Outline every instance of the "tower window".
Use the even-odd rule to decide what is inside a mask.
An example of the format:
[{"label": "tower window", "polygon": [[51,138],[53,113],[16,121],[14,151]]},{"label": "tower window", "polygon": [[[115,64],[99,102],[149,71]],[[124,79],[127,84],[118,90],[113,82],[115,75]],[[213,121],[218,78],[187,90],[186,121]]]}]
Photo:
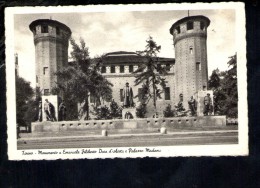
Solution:
[{"label": "tower window", "polygon": [[189,48],[190,54],[193,54],[193,47],[191,47]]},{"label": "tower window", "polygon": [[133,65],[129,65],[129,72],[132,73],[133,71]]},{"label": "tower window", "polygon": [[166,66],[166,70],[169,71],[170,71],[170,64],[167,63]]},{"label": "tower window", "polygon": [[48,67],[43,67],[43,73],[45,76],[48,72]]},{"label": "tower window", "polygon": [[106,68],[107,67],[103,66],[101,68],[101,73],[106,73]]},{"label": "tower window", "polygon": [[56,27],[56,35],[60,35],[60,28],[58,27]]},{"label": "tower window", "polygon": [[48,33],[48,26],[47,25],[43,25],[42,27],[41,25],[41,33]]},{"label": "tower window", "polygon": [[201,66],[200,62],[196,62],[196,71],[200,71],[201,70]]},{"label": "tower window", "polygon": [[44,89],[44,95],[49,95],[49,89]]},{"label": "tower window", "polygon": [[204,30],[205,26],[204,22],[201,21],[200,24],[200,29],[203,30]]},{"label": "tower window", "polygon": [[165,96],[165,100],[170,100],[170,87],[166,87],[164,90]]},{"label": "tower window", "polygon": [[111,67],[111,73],[115,73],[115,66],[113,64]]},{"label": "tower window", "polygon": [[124,101],[123,94],[123,89],[120,89],[120,101],[123,102]]},{"label": "tower window", "polygon": [[176,27],[177,34],[181,33],[180,32],[180,26]]},{"label": "tower window", "polygon": [[120,65],[120,73],[124,73],[124,65]]},{"label": "tower window", "polygon": [[187,22],[187,30],[192,30],[193,28],[193,22]]}]

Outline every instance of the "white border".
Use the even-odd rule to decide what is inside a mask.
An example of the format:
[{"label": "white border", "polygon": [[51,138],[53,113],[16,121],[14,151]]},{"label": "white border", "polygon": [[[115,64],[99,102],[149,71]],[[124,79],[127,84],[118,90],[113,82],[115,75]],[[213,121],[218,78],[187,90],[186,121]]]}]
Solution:
[{"label": "white border", "polygon": [[[237,156],[248,155],[248,126],[247,83],[246,54],[246,37],[244,4],[240,2],[238,3],[230,2],[232,3],[199,3],[191,4],[187,3],[177,4],[158,4],[126,5],[103,5],[81,6],[51,7],[18,7],[6,8],[5,13],[6,43],[6,67],[7,97],[7,108],[8,156],[10,160],[40,160],[44,159],[51,160],[56,159],[105,158],[116,158],[114,157],[124,158],[131,157],[129,158],[144,157],[161,157],[184,156]],[[238,64],[237,69],[239,102],[238,100],[239,143],[234,145],[212,145],[172,146],[148,147],[151,148],[156,148],[162,151],[159,153],[146,153],[146,152],[130,154],[129,153],[117,154],[110,153],[101,155],[97,152],[96,154],[87,154],[79,155],[75,154],[63,155],[22,155],[22,150],[17,150],[16,127],[15,85],[14,46],[14,15],[17,14],[42,13],[53,13],[76,12],[94,12],[129,11],[170,10],[189,10],[202,9],[232,9],[236,10],[236,47]],[[45,151],[52,151],[63,152],[63,149],[48,150],[42,150]],[[25,150],[35,152],[36,154],[39,150]],[[78,149],[65,149],[69,151],[74,151]],[[118,148],[124,150],[130,149],[129,147],[125,148]],[[141,149],[146,147],[131,147],[134,148]],[[112,148],[103,148],[108,151]],[[98,150],[98,148],[90,150]],[[77,150],[82,150],[81,148]]]}]

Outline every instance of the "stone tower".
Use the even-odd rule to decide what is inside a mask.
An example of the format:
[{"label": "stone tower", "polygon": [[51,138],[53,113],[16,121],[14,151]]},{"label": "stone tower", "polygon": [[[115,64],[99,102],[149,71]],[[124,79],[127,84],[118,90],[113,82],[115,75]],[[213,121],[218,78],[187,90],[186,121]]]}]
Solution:
[{"label": "stone tower", "polygon": [[57,21],[48,19],[39,19],[32,22],[29,26],[30,30],[33,32],[34,38],[35,51],[36,73],[36,83],[40,90],[43,95],[49,95],[51,91],[56,85],[57,82],[59,82],[59,79],[54,73],[58,70],[67,65],[68,61],[68,45],[69,39],[71,35],[71,31],[69,27]]},{"label": "stone tower", "polygon": [[199,90],[207,90],[208,82],[208,76],[207,53],[207,28],[211,22],[207,17],[198,15],[200,16],[191,16],[181,19],[174,23],[170,29],[170,33],[173,35],[173,39],[175,50],[175,70],[176,86],[175,95],[178,100],[179,95],[183,93],[183,103],[185,108],[188,109],[188,104],[187,102],[190,97],[195,95]]}]

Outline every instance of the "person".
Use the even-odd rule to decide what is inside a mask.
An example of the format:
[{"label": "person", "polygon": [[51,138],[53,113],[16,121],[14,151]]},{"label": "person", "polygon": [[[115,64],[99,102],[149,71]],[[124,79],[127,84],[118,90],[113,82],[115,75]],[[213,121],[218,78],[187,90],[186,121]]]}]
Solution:
[{"label": "person", "polygon": [[52,121],[52,119],[50,109],[50,105],[48,104],[50,104],[48,100],[49,99],[45,99],[44,107],[44,111],[46,116],[46,120],[48,121]]},{"label": "person", "polygon": [[42,121],[42,101],[39,101],[38,114],[38,120],[39,122]]},{"label": "person", "polygon": [[123,97],[124,101],[123,105],[125,108],[132,107],[133,107],[133,92],[131,87],[129,87],[129,83],[127,81],[126,85],[123,90]]},{"label": "person", "polygon": [[64,103],[64,100],[62,100],[61,104],[59,106],[59,113],[60,121],[64,121],[66,118],[66,107]]},{"label": "person", "polygon": [[193,116],[196,114],[196,102],[194,98],[193,97],[192,95],[190,99],[188,102],[191,113],[192,117]]},{"label": "person", "polygon": [[207,94],[204,98],[204,113],[203,111],[204,115],[205,116],[212,114],[211,113],[211,107],[212,103],[211,98],[209,93],[207,93]]}]

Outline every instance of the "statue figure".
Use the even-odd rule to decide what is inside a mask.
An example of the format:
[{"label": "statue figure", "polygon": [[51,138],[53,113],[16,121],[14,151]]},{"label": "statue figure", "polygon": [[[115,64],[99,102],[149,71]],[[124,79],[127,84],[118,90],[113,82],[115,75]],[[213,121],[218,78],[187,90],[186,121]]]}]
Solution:
[{"label": "statue figure", "polygon": [[126,85],[123,90],[123,97],[124,101],[123,106],[126,107],[124,108],[133,107],[133,92],[131,87],[130,87],[128,82],[127,81]]},{"label": "statue figure", "polygon": [[42,101],[39,101],[38,114],[38,120],[39,122],[42,121]]},{"label": "statue figure", "polygon": [[180,97],[180,101],[178,103],[175,107],[177,111],[178,112],[185,111],[185,108],[183,106],[183,94],[180,94],[179,97]]},{"label": "statue figure", "polygon": [[59,115],[60,121],[64,121],[66,118],[66,107],[64,103],[64,100],[62,100],[61,104],[59,106]]},{"label": "statue figure", "polygon": [[207,93],[207,94],[204,98],[204,113],[203,111],[204,115],[204,116],[211,115],[212,101],[209,93]]},{"label": "statue figure", "polygon": [[49,99],[45,99],[44,108],[44,113],[45,111],[47,121],[57,121],[55,114],[55,107],[47,100]]},{"label": "statue figure", "polygon": [[196,114],[196,102],[194,98],[193,97],[192,95],[190,99],[188,102],[191,113],[192,117],[193,116]]}]

